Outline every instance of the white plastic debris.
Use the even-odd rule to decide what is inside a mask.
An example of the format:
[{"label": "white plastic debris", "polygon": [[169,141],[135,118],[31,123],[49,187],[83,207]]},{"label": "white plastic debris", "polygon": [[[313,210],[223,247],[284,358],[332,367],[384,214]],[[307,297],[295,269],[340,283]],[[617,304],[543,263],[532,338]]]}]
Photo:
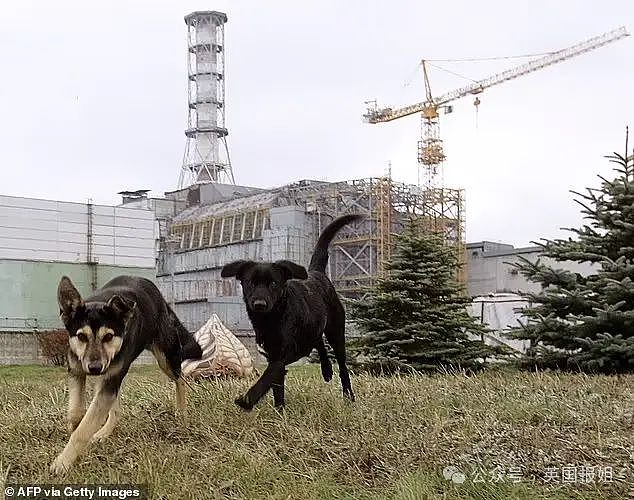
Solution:
[{"label": "white plastic debris", "polygon": [[202,358],[197,360],[187,360],[182,363],[182,376],[194,379],[227,376],[246,378],[251,376],[254,371],[253,360],[248,350],[238,339],[221,321],[217,315],[213,314],[209,320],[193,336],[201,347],[203,352]]}]

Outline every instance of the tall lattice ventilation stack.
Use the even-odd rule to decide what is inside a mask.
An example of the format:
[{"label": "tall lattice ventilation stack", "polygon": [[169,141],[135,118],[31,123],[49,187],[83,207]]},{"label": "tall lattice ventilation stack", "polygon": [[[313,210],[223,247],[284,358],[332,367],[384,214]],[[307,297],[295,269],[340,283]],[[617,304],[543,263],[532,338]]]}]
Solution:
[{"label": "tall lattice ventilation stack", "polygon": [[186,136],[186,145],[181,173],[179,179],[179,189],[197,183],[235,183],[230,161],[226,137],[228,133],[225,123],[224,25],[227,21],[226,14],[214,11],[196,11],[186,16],[188,55],[188,105],[189,109]]}]

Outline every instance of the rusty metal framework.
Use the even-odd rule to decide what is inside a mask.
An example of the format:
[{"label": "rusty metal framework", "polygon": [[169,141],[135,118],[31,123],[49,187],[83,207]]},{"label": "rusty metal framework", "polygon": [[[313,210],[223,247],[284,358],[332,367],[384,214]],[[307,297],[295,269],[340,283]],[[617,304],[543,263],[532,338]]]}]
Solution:
[{"label": "rusty metal framework", "polygon": [[421,231],[440,232],[445,233],[448,244],[456,246],[461,264],[457,278],[462,283],[466,283],[465,254],[466,249],[464,225],[465,217],[463,189],[426,188],[395,182],[388,176],[333,183],[299,183],[284,187],[289,199],[306,204],[306,211],[314,215],[314,238],[331,219],[346,213],[360,213],[366,216],[361,222],[343,228],[333,246],[329,262],[331,279],[340,293],[346,296],[358,298],[364,295],[366,289],[374,284],[377,278],[385,274],[386,263],[390,260],[394,241],[393,236],[401,232],[410,218],[415,219]]},{"label": "rusty metal framework", "polygon": [[[185,251],[257,241],[271,248],[264,248],[262,255],[274,254],[280,258],[301,258],[286,253],[288,249],[273,248],[277,240],[274,234],[268,232],[271,228],[270,210],[274,207],[294,205],[302,208],[308,216],[305,225],[293,239],[294,243],[289,248],[306,246],[309,253],[321,230],[334,218],[347,213],[365,214],[364,219],[345,227],[338,235],[331,248],[328,272],[338,291],[344,296],[359,298],[381,277],[386,274],[386,265],[391,259],[396,234],[401,233],[410,219],[415,219],[418,230],[426,232],[443,232],[449,245],[456,246],[462,265],[457,277],[462,284],[466,284],[464,223],[465,217],[463,191],[456,189],[422,187],[393,181],[390,175],[386,176],[338,182],[301,181],[265,192],[204,207],[184,218],[171,224],[170,233],[177,243],[177,250]],[[287,244],[288,234],[283,239]]]},{"label": "rusty metal framework", "polygon": [[386,268],[385,263],[389,261],[391,257],[392,243],[392,181],[390,176],[386,176],[378,179],[376,190],[378,201],[377,227],[378,231],[378,257],[380,265],[378,271],[378,276],[383,277],[386,273]]}]

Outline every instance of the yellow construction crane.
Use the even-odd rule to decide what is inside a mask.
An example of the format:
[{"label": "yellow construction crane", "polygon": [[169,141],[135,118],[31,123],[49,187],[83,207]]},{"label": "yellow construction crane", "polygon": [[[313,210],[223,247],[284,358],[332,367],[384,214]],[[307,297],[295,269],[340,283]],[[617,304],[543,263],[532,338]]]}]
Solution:
[{"label": "yellow construction crane", "polygon": [[[433,97],[429,80],[427,61],[423,60],[422,65],[425,86],[426,100],[421,102],[395,109],[391,108],[378,108],[375,101],[367,101],[366,105],[371,104],[364,115],[364,120],[371,124],[387,122],[421,112],[422,124],[421,138],[418,145],[418,163],[425,169],[426,183],[430,188],[434,187],[436,174],[445,157],[439,131],[439,109],[444,107],[446,112],[451,112],[451,107],[446,104],[468,95],[476,95],[488,88],[555,64],[629,36],[625,27],[621,27],[572,46],[552,53],[492,76],[444,94],[438,97]],[[474,102],[477,107],[480,103],[478,96]]]}]

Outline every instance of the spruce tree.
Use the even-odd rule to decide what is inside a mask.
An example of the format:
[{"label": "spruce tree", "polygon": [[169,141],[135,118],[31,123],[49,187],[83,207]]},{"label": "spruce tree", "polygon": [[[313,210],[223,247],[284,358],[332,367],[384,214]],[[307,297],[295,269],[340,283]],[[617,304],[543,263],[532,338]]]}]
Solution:
[{"label": "spruce tree", "polygon": [[397,236],[394,255],[387,267],[387,273],[363,299],[351,303],[350,316],[362,332],[361,337],[351,344],[351,350],[356,356],[357,364],[369,370],[386,372],[399,371],[435,371],[441,368],[453,368],[476,369],[483,366],[486,358],[502,352],[500,348],[488,346],[481,338],[487,330],[465,309],[470,299],[462,294],[462,290],[456,279],[458,261],[455,249],[447,244],[442,235],[419,232],[415,223],[411,222],[405,232]]},{"label": "spruce tree", "polygon": [[634,167],[632,159],[616,154],[607,158],[615,164],[616,176],[612,181],[600,176],[600,188],[589,188],[583,193],[573,192],[587,222],[580,228],[568,228],[575,238],[548,240],[536,243],[542,247],[543,256],[558,262],[570,261],[591,264],[593,270],[587,275],[559,269],[554,265],[546,265],[541,259],[534,263],[524,259],[514,265],[530,281],[541,284],[541,290],[536,293],[522,293],[532,305],[522,311],[527,320],[511,333],[512,338],[530,340],[530,346],[523,360],[524,366],[606,373],[634,372]]}]

